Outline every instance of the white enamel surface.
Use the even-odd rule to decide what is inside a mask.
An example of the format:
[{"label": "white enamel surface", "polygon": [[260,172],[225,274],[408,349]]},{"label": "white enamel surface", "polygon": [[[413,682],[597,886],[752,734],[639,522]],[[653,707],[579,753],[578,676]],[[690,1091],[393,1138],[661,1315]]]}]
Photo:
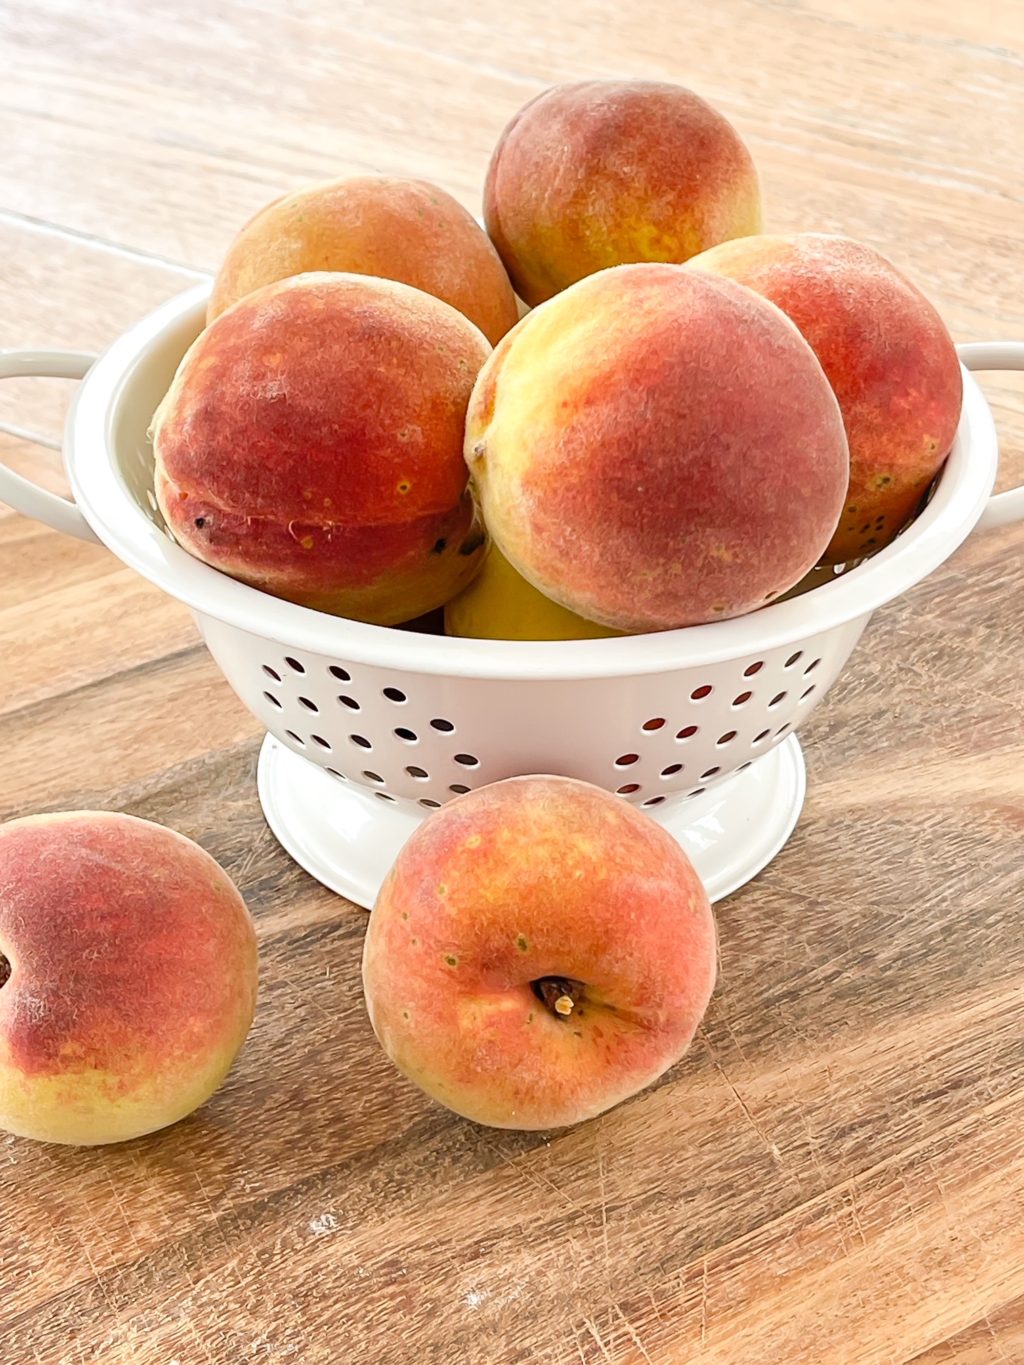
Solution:
[{"label": "white enamel surface", "polygon": [[[97,537],[75,504],[34,484],[29,480],[0,464],[0,500],[23,514],[56,530],[83,540],[95,542]],[[63,350],[24,349],[0,352],[0,379],[20,377],[48,377],[81,380],[96,359],[92,354]]]}]

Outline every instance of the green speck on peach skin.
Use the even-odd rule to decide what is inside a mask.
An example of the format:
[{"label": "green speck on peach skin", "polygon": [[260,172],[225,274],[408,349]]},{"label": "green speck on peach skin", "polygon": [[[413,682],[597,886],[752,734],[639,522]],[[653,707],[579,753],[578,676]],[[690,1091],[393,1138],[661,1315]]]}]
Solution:
[{"label": "green speck on peach skin", "polygon": [[445,961],[449,966],[454,967],[458,965],[458,959],[456,955],[452,954],[445,954]]},{"label": "green speck on peach skin", "polygon": [[516,945],[519,950],[520,951],[525,953],[528,949],[528,942],[524,934],[519,934],[516,940]]}]

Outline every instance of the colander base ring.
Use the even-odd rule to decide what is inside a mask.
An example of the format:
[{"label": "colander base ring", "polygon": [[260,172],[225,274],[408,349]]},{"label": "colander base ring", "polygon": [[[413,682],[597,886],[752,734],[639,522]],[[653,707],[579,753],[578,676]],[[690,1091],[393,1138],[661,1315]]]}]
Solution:
[{"label": "colander base ring", "polygon": [[[383,880],[403,844],[426,817],[402,803],[379,800],[374,792],[343,782],[267,734],[262,745],[257,770],[258,794],[267,824],[285,850],[305,870],[326,887],[369,910]],[[753,764],[698,796],[670,799],[646,811],[682,845],[694,864],[713,901],[721,900],[749,881],[775,857],[792,834],[804,802],[806,781],[802,750],[794,734]]]}]

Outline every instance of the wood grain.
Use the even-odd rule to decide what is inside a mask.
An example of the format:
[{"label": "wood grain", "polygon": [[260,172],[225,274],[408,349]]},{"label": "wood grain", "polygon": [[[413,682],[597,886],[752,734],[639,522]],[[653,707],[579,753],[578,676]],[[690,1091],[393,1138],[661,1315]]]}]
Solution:
[{"label": "wood grain", "polygon": [[[256,1028],[226,1086],[202,1111],[171,1131],[117,1149],[77,1152],[0,1139],[0,1360],[16,1365],[276,1362],[819,1365],[1024,1361],[1024,603],[1018,530],[977,535],[923,584],[876,616],[844,676],[803,730],[811,790],[795,839],[756,882],[719,907],[722,980],[690,1056],[654,1089],[582,1129],[544,1136],[489,1132],[449,1117],[396,1077],[371,1037],[358,989],[364,914],[316,885],[280,851],[262,821],[253,783],[259,728],[222,681],[186,612],[97,548],[62,539],[0,508],[0,817],[87,804],[159,819],[200,840],[239,881],[260,931],[264,981]],[[763,170],[771,226],[846,231],[886,249],[938,303],[959,341],[1024,335],[1019,266],[1024,248],[1024,6],[896,0],[723,0],[714,6],[581,0],[564,14],[537,0],[485,12],[447,0],[151,4],[13,0],[0,14],[3,303],[0,343],[101,348],[135,317],[211,268],[239,222],[273,195],[310,178],[368,168],[435,177],[475,210],[490,146],[509,114],[548,82],[602,74],[656,76],[691,83],[736,120]],[[0,458],[61,489],[58,441],[67,385],[19,380],[0,390]],[[1024,479],[1024,381],[985,377],[1003,437],[1003,485]]]}]

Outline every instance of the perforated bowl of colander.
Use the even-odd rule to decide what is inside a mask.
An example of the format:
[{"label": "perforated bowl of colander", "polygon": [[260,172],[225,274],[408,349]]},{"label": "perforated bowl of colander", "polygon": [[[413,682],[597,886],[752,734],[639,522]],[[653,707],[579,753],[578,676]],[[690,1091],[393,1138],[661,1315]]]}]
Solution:
[{"label": "perforated bowl of colander", "polygon": [[[991,413],[979,388],[966,372],[963,413],[953,451],[918,518],[892,544],[859,565],[814,575],[806,590],[740,619],[649,635],[605,640],[524,643],[466,640],[367,625],[325,615],[263,594],[193,559],[168,536],[156,506],[148,426],[184,352],[204,324],[205,285],[178,296],[143,319],[97,360],[76,352],[24,351],[0,354],[0,377],[33,373],[84,379],[67,418],[64,453],[74,504],[0,467],[0,499],[61,531],[102,542],[125,563],[187,605],[228,683],[267,731],[258,762],[257,788],[267,822],[292,856],[322,883],[368,907],[402,843],[429,812],[475,787],[516,774],[546,772],[583,778],[641,806],[685,846],[715,900],[754,876],[781,849],[796,824],[804,797],[804,769],[797,731],[836,680],[874,610],[911,587],[949,556],[973,529],[1024,519],[1024,488],[992,497],[999,448]],[[1024,369],[1024,342],[961,347],[964,369]]]}]

